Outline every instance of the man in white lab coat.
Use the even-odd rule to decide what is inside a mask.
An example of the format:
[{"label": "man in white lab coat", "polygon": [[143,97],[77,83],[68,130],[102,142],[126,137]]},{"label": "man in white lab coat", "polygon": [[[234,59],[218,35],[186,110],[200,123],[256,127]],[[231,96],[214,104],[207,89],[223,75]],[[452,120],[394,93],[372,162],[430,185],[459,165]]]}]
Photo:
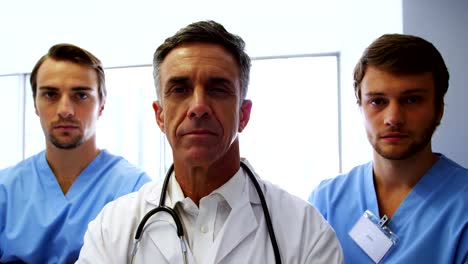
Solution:
[{"label": "man in white lab coat", "polygon": [[[250,68],[250,59],[244,50],[244,43],[241,38],[226,31],[223,26],[213,21],[202,21],[188,25],[166,40],[156,51],[154,57],[154,74],[158,100],[153,103],[157,123],[168,139],[173,152],[174,170],[168,173],[167,189],[160,183],[148,183],[138,192],[121,198],[105,207],[94,221],[90,223],[78,263],[293,263],[343,263],[342,251],[334,232],[315,209],[306,202],[261,179],[252,172],[252,177],[259,182],[260,191],[256,190],[254,183],[249,174],[252,169],[246,160],[241,163],[238,135],[246,126],[249,120],[252,102],[246,99]],[[160,205],[161,194],[165,197],[164,210],[145,218],[146,214]],[[142,219],[147,220],[138,236],[138,245],[134,238]],[[180,217],[181,227],[177,226],[170,212]],[[177,231],[185,235],[179,239]],[[266,204],[261,203],[263,193]],[[269,231],[269,220],[273,226]]]}]

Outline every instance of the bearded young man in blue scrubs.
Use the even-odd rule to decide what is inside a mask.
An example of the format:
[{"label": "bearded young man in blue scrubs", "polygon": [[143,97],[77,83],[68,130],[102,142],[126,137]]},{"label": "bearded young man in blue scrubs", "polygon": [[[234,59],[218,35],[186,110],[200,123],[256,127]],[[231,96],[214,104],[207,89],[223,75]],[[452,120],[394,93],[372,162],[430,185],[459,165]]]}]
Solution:
[{"label": "bearded young man in blue scrubs", "polygon": [[[449,83],[449,73],[441,55],[431,43],[416,36],[393,34],[381,36],[366,49],[354,71],[354,84],[357,101],[363,115],[367,136],[373,148],[373,161],[354,168],[348,173],[323,182],[313,191],[309,199],[329,222],[335,230],[343,248],[346,263],[449,263],[468,263],[468,170],[443,155],[432,151],[431,138],[444,113],[444,99]],[[377,221],[381,219],[380,223],[373,223],[372,213]],[[386,224],[385,216],[390,219]]]},{"label": "bearded young man in blue scrubs", "polygon": [[46,140],[46,149],[12,167],[0,171],[0,263],[8,262],[43,263],[74,263],[78,257],[88,223],[97,215],[104,205],[120,196],[137,190],[150,179],[147,174],[129,163],[125,159],[98,148],[96,142],[96,124],[104,109],[106,97],[105,77],[101,62],[93,55],[87,51],[71,44],[59,44],[50,48],[48,53],[39,60],[33,70],[30,78],[36,114],[39,116]]}]

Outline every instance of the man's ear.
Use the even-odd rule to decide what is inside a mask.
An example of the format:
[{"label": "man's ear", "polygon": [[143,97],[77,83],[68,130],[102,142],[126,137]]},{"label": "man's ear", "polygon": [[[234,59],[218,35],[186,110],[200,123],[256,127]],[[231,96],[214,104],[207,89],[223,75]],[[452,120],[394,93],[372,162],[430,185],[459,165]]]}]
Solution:
[{"label": "man's ear", "polygon": [[105,107],[106,100],[103,100],[99,108],[99,112],[98,116],[100,117],[101,116],[103,111]]},{"label": "man's ear", "polygon": [[440,108],[440,109],[437,114],[437,126],[441,124],[440,123],[444,114],[444,105],[443,103],[439,106]]},{"label": "man's ear", "polygon": [[34,101],[34,105],[35,113],[38,117],[39,115],[39,114],[35,100]]},{"label": "man's ear", "polygon": [[241,106],[240,110],[240,114],[238,130],[239,133],[243,131],[247,125],[250,119],[250,115],[252,106],[252,101],[250,100],[244,100]]},{"label": "man's ear", "polygon": [[157,100],[153,102],[153,108],[155,113],[156,121],[160,129],[163,133],[165,133],[164,118],[163,108],[162,107],[159,101],[157,101]]}]

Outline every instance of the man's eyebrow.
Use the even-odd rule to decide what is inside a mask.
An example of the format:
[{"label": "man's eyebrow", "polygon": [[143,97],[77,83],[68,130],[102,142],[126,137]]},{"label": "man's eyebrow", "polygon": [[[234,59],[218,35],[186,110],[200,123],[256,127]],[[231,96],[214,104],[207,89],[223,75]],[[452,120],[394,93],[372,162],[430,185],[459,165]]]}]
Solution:
[{"label": "man's eyebrow", "polygon": [[93,88],[85,86],[75,86],[77,87],[73,87],[72,90],[75,91],[90,91],[94,90]]},{"label": "man's eyebrow", "polygon": [[372,92],[367,92],[362,95],[369,96],[382,96],[386,94],[382,92],[374,92],[370,91]]},{"label": "man's eyebrow", "polygon": [[[428,93],[429,91],[429,90],[421,88],[411,88],[402,92],[401,94],[406,95],[417,94]],[[372,91],[364,93],[364,95],[369,96],[383,96],[387,93],[383,92],[379,92],[377,91],[375,92]]]},{"label": "man's eyebrow", "polygon": [[[85,86],[77,86],[72,88],[72,91],[92,91],[93,89],[93,88]],[[59,89],[59,88],[52,86],[41,86],[37,89],[39,90],[54,91],[58,91]]]},{"label": "man's eyebrow", "polygon": [[58,88],[51,86],[41,86],[37,89],[40,90],[54,91],[59,90]]},{"label": "man's eyebrow", "polygon": [[170,85],[171,84],[176,84],[187,83],[189,80],[189,78],[184,76],[176,76],[169,78],[166,83]]},{"label": "man's eyebrow", "polygon": [[208,82],[214,84],[222,84],[231,85],[233,84],[232,81],[226,78],[222,77],[213,77],[209,78]]}]

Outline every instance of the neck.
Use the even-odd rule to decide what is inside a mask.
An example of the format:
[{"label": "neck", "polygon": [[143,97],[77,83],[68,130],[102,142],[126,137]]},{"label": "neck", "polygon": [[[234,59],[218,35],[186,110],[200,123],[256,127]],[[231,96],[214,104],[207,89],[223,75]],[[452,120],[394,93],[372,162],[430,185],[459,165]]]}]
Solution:
[{"label": "neck", "polygon": [[437,160],[439,158],[429,150],[430,151],[422,151],[404,160],[390,160],[382,157],[376,153],[374,153],[374,165],[373,167],[375,180],[387,187],[396,186],[394,187],[402,186],[406,186],[410,188],[417,184],[417,183]]},{"label": "neck", "polygon": [[66,194],[71,186],[79,175],[100,152],[95,143],[96,142],[87,142],[73,149],[60,149],[56,147],[48,142],[46,148],[46,159],[54,174],[64,194]]},{"label": "neck", "polygon": [[430,147],[404,160],[390,160],[382,157],[378,154],[374,152],[374,163],[373,170],[375,189],[381,215],[385,214],[390,217],[391,217],[408,194],[419,181],[437,160],[439,158],[431,151]]},{"label": "neck", "polygon": [[200,200],[230,180],[240,168],[240,156],[239,152],[238,141],[236,140],[226,154],[218,160],[200,165],[200,164],[188,166],[187,163],[182,160],[178,160],[174,158],[174,169],[176,178],[185,196],[190,197],[198,206]]}]

